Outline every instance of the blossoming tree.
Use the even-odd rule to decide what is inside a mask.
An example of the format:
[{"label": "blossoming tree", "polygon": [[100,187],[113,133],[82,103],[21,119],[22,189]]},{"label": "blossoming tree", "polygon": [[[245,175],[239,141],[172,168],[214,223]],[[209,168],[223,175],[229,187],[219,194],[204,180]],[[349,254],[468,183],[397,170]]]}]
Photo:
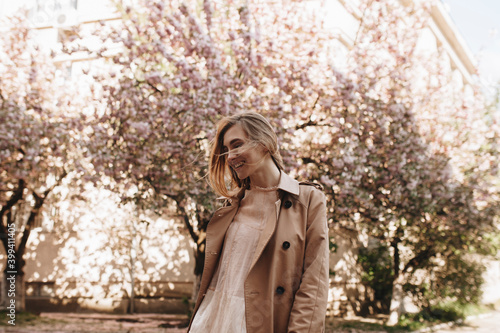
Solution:
[{"label": "blossoming tree", "polygon": [[317,180],[325,185],[329,204],[329,218],[332,223],[348,224],[391,247],[394,278],[391,322],[396,322],[401,309],[403,285],[408,284],[417,269],[432,270],[438,259],[450,264],[457,252],[481,247],[481,238],[489,231],[498,210],[495,190],[487,180],[496,173],[498,123],[492,117],[490,126],[486,126],[480,95],[473,89],[469,97],[462,86],[456,85],[441,62],[442,54],[429,55],[419,52],[418,40],[428,17],[427,7],[406,6],[397,1],[360,1],[361,24],[355,41],[347,56],[347,66],[342,69],[330,60],[337,50],[330,48],[332,37],[324,25],[320,2],[302,1],[261,2],[257,1],[143,1],[133,8],[118,2],[124,20],[117,26],[102,26],[96,34],[106,43],[120,46],[119,53],[108,47],[95,50],[96,54],[111,61],[113,72],[108,75],[96,75],[96,91],[103,95],[104,107],[97,107],[93,132],[94,144],[88,151],[98,177],[110,177],[119,185],[125,199],[158,208],[172,203],[197,246],[195,274],[200,275],[203,266],[205,230],[216,201],[205,180],[207,147],[214,134],[214,123],[222,116],[244,110],[255,110],[267,116],[276,127],[288,170],[299,177]]},{"label": "blossoming tree", "polygon": [[485,112],[482,96],[473,86],[465,87],[454,79],[444,51],[439,49],[432,53],[426,53],[418,43],[429,18],[430,3],[405,6],[396,1],[366,1],[361,4],[360,10],[363,14],[356,41],[347,56],[347,70],[341,72],[333,70],[330,84],[322,86],[314,109],[307,110],[310,126],[301,130],[310,137],[300,154],[308,174],[328,185],[326,190],[336,207],[332,219],[351,226],[380,241],[391,249],[393,280],[390,323],[396,323],[403,308],[403,286],[409,286],[416,278],[415,272],[420,269],[429,273],[461,270],[452,266],[464,258],[462,254],[472,251],[487,253],[492,251],[484,240],[488,233],[494,231],[494,223],[498,213],[498,191],[491,179],[498,176],[498,120]]},{"label": "blossoming tree", "polygon": [[39,50],[33,39],[33,34],[22,14],[6,19],[1,25],[7,29],[0,35],[0,233],[6,236],[1,239],[7,258],[5,271],[15,275],[16,283],[17,309],[24,309],[24,276],[23,268],[25,264],[23,257],[30,234],[53,190],[73,171],[79,168],[77,156],[78,134],[80,127],[80,116],[73,117],[78,109],[77,100],[70,90],[65,88],[62,73],[56,69],[50,56]]},{"label": "blossoming tree", "polygon": [[[142,1],[138,7],[119,6],[124,19],[119,26],[102,26],[97,33],[108,47],[89,51],[111,60],[115,72],[96,76],[96,91],[105,102],[104,107],[97,105],[93,128],[93,143],[88,152],[95,169],[95,180],[102,176],[113,178],[115,189],[120,191],[126,201],[131,200],[149,208],[160,209],[173,204],[197,247],[195,273],[198,277],[202,273],[204,258],[205,229],[215,206],[215,198],[206,181],[208,145],[214,134],[214,125],[221,116],[244,110],[256,110],[267,114],[280,133],[284,147],[290,144],[293,128],[283,126],[289,115],[299,115],[300,105],[312,97],[299,93],[309,83],[302,73],[310,65],[302,60],[309,58],[314,59],[316,44],[303,42],[315,26],[310,24],[309,31],[299,32],[299,12],[304,5],[298,2],[296,7],[277,3],[261,4],[230,3],[206,0],[201,7],[196,1],[184,2]],[[283,31],[284,26],[297,30],[296,39],[288,40]],[[294,150],[289,150],[284,156],[291,167]],[[294,49],[307,51],[304,56],[295,54]],[[67,45],[70,52],[82,46]],[[122,46],[119,53],[112,53],[116,45]],[[317,33],[315,41],[323,35]]]}]

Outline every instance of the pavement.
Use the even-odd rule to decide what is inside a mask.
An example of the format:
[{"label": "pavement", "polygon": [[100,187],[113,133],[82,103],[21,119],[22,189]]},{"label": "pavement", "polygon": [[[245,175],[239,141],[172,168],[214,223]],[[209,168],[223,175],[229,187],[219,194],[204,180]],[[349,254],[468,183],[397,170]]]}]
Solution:
[{"label": "pavement", "polygon": [[500,311],[495,311],[477,316],[468,317],[463,323],[456,323],[434,327],[433,330],[429,330],[426,332],[439,333],[454,333],[463,332],[486,333],[500,333]]},{"label": "pavement", "polygon": [[32,323],[26,322],[18,326],[0,327],[0,333],[40,333],[44,332],[59,333],[93,333],[97,332],[130,333],[187,333],[187,316],[183,315],[151,314],[135,314],[125,315],[94,313],[41,313],[39,318]]},{"label": "pavement", "polygon": [[[0,333],[40,333],[44,332],[59,333],[89,333],[102,332],[125,333],[186,333],[187,316],[183,315],[148,314],[122,315],[109,314],[55,313],[41,313],[39,318],[32,322],[26,322],[18,326],[0,326]],[[493,312],[468,318],[465,322],[443,324],[418,331],[418,333],[456,333],[463,332],[490,333],[500,333],[500,311]],[[352,328],[347,328],[340,331],[327,330],[327,333],[384,333],[382,332],[368,331]]]}]

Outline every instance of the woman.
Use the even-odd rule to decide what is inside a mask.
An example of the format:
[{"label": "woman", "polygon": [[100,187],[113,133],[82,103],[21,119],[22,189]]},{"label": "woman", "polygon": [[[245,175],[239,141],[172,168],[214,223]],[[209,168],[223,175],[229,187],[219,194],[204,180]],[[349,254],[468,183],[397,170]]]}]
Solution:
[{"label": "woman", "polygon": [[[282,159],[278,149],[277,137],[268,121],[257,113],[249,112],[222,119],[218,125],[209,160],[209,176],[212,188],[226,200],[225,206],[216,211],[208,225],[206,235],[206,258],[197,301],[188,333],[244,333],[323,332],[329,285],[328,252],[328,235],[325,199],[319,185],[305,182],[300,183],[284,173]],[[225,184],[228,178],[231,182],[229,191]]]}]

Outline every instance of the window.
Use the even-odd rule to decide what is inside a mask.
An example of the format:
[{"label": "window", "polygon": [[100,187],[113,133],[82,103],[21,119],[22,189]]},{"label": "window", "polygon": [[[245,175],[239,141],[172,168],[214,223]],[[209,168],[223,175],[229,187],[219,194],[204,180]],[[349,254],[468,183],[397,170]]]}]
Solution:
[{"label": "window", "polygon": [[69,25],[73,23],[72,20],[76,15],[78,4],[78,0],[36,0],[29,13],[29,19],[36,27]]}]

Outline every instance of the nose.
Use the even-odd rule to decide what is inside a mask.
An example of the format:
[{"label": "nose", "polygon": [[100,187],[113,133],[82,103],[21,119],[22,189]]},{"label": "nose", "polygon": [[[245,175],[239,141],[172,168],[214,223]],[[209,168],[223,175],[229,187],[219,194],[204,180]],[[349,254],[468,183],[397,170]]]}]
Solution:
[{"label": "nose", "polygon": [[228,153],[228,160],[229,162],[233,160],[237,157],[237,155],[234,150],[229,150]]}]

